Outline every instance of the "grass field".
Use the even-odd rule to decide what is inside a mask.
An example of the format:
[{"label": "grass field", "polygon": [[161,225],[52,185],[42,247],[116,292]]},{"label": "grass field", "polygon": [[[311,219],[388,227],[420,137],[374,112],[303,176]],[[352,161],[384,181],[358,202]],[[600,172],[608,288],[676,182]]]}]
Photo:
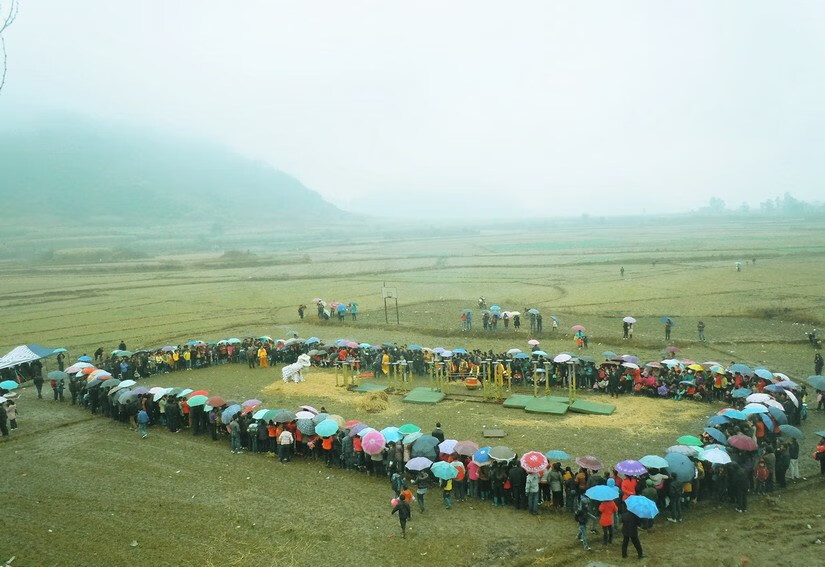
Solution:
[{"label": "grass field", "polygon": [[[812,373],[813,352],[803,333],[825,321],[823,223],[807,221],[728,226],[720,222],[643,222],[628,229],[618,220],[520,229],[492,228],[433,238],[426,231],[368,236],[360,226],[346,243],[296,237],[298,244],[273,252],[253,247],[254,258],[225,258],[222,252],[163,255],[113,263],[3,262],[0,274],[0,343],[4,352],[24,342],[67,347],[73,356],[125,340],[130,348],[261,334],[284,336],[289,330],[333,340],[341,337],[370,342],[396,341],[446,347],[525,348],[529,332],[461,332],[457,316],[481,295],[508,310],[536,306],[546,315],[542,346],[548,353],[572,349],[570,325],[584,324],[591,338],[591,356],[606,349],[659,359],[666,344],[659,318],[667,313],[676,321],[672,339],[686,358],[756,363],[801,379]],[[585,554],[576,543],[572,519],[546,512],[538,518],[468,502],[448,512],[432,501],[424,517],[414,514],[412,539],[399,542],[396,518],[389,518],[389,486],[384,482],[299,461],[284,466],[265,458],[230,454],[225,443],[154,431],[146,442],[120,425],[50,401],[36,401],[26,391],[19,405],[21,429],[1,446],[4,537],[0,541],[0,561],[16,555],[15,565],[313,565],[332,560],[341,565],[418,565],[437,561],[460,565],[584,565],[591,559],[620,564],[618,545]],[[677,434],[698,432],[712,406],[623,397],[614,416],[545,418],[486,404],[448,400],[434,407],[392,402],[385,412],[368,416],[357,409],[358,396],[333,388],[331,375],[315,370],[302,385],[275,384],[280,371],[233,366],[152,378],[149,385],[198,386],[231,398],[261,397],[273,408],[310,402],[381,427],[409,420],[429,428],[440,418],[449,437],[480,439],[483,427],[502,426],[515,450],[563,448],[574,454],[594,453],[608,461],[664,450]],[[739,565],[743,556],[753,565],[812,565],[821,554],[814,541],[825,536],[818,499],[823,483],[812,479],[761,501],[755,499],[747,517],[703,505],[677,527],[663,522],[643,538],[649,565],[683,565],[687,559],[710,565]],[[315,297],[360,303],[358,322],[320,322],[312,311],[300,322],[295,309]],[[385,322],[380,288],[385,281],[399,289],[401,325]],[[803,473],[813,476],[815,463],[807,457],[825,418],[814,413],[804,427]],[[638,318],[632,343],[621,341],[621,318],[627,314]],[[705,320],[707,343],[696,342],[696,321]],[[550,313],[562,319],[559,336],[550,336]],[[249,236],[239,233],[226,238],[242,245]],[[66,247],[81,247],[64,234]]]}]

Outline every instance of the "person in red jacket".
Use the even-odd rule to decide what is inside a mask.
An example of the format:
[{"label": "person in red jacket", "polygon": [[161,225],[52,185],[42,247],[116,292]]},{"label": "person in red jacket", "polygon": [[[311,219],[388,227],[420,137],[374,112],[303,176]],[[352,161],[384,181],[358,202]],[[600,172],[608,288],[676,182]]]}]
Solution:
[{"label": "person in red jacket", "polygon": [[600,518],[599,522],[603,529],[603,543],[606,544],[612,543],[613,535],[614,514],[618,513],[618,507],[613,500],[602,502],[599,506]]}]

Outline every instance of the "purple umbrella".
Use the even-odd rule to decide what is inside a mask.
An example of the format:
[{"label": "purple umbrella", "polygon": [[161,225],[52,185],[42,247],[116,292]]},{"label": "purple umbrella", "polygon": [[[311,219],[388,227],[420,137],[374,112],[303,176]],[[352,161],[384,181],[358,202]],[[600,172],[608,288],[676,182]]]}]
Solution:
[{"label": "purple umbrella", "polygon": [[350,428],[349,435],[350,437],[354,437],[362,430],[368,427],[366,424],[360,423],[359,423]]},{"label": "purple umbrella", "polygon": [[413,471],[419,471],[424,470],[428,468],[432,465],[432,461],[425,457],[415,457],[406,463],[406,468]]},{"label": "purple umbrella", "polygon": [[250,399],[245,401],[244,401],[242,405],[243,407],[252,406],[257,406],[262,404],[263,402],[257,399]]},{"label": "purple umbrella", "polygon": [[637,477],[647,473],[646,467],[636,460],[625,460],[618,463],[615,467],[616,471],[627,476],[632,476]]},{"label": "purple umbrella", "polygon": [[620,357],[624,362],[632,363],[637,365],[640,363],[640,359],[633,355],[625,354]]},{"label": "purple umbrella", "polygon": [[140,386],[132,390],[132,394],[137,395],[142,395],[150,393],[148,388]]},{"label": "purple umbrella", "polygon": [[668,394],[668,390],[667,386],[663,385],[662,385],[658,387],[657,391],[660,396],[665,396]]}]

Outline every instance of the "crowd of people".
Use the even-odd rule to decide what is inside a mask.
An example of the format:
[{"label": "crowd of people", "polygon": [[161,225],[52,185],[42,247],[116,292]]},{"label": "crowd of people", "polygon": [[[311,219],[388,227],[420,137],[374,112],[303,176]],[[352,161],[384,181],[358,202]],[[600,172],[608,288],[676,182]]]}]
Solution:
[{"label": "crowd of people", "polygon": [[[672,522],[680,522],[690,507],[703,501],[732,505],[739,513],[748,511],[748,496],[771,492],[799,480],[799,425],[804,417],[805,389],[783,376],[734,364],[729,366],[672,359],[641,366],[630,357],[607,354],[602,364],[558,362],[536,355],[538,343],[526,358],[514,358],[519,353],[461,352],[386,344],[379,348],[342,340],[326,348],[320,340],[250,338],[210,344],[194,341],[186,345],[130,353],[123,342],[107,357],[100,348],[93,359],[87,356],[65,369],[72,401],[97,415],[127,424],[147,439],[151,430],[185,431],[228,443],[233,453],[267,454],[285,464],[295,459],[319,460],[330,466],[387,479],[394,495],[392,512],[399,517],[403,536],[415,502],[420,513],[426,512],[430,490],[439,490],[445,509],[469,499],[522,509],[534,514],[551,511],[570,514],[577,523],[579,541],[590,550],[589,536],[600,527],[604,545],[612,543],[614,526],[623,525],[623,554],[631,542],[642,557],[637,528],[650,528],[653,519],[636,513],[631,497],[645,497]],[[471,440],[449,440],[440,423],[429,436],[411,424],[377,430],[363,423],[307,406],[292,410],[263,410],[261,400],[228,401],[203,391],[141,386],[136,379],[156,373],[181,372],[212,365],[242,363],[255,367],[294,361],[301,354],[314,352],[315,364],[356,363],[387,373],[391,364],[406,364],[413,372],[426,373],[431,364],[446,364],[457,379],[487,363],[526,380],[549,379],[553,385],[572,379],[572,368],[579,368],[583,386],[612,393],[661,396],[664,387],[671,397],[725,401],[731,406],[712,417],[699,435],[680,438],[664,457],[649,455],[610,467],[593,457],[573,458],[561,451],[533,452],[520,457],[506,447],[481,447]],[[17,428],[14,390],[1,389],[0,422],[3,435],[8,435],[6,421]],[[62,382],[57,371],[49,374],[55,400],[62,401]],[[814,454],[825,476],[825,439],[821,439]],[[36,364],[17,372],[37,375]]]}]

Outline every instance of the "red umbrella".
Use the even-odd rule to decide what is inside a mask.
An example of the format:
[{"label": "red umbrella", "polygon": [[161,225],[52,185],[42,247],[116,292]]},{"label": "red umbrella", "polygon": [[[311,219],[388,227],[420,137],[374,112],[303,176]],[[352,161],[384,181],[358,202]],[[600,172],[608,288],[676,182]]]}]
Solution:
[{"label": "red umbrella", "polygon": [[756,442],[751,438],[740,434],[729,437],[727,441],[729,445],[744,451],[755,451],[758,447]]},{"label": "red umbrella", "polygon": [[226,405],[226,401],[222,397],[218,396],[213,396],[206,399],[206,404],[212,407],[218,408]]},{"label": "red umbrella", "polygon": [[201,395],[208,396],[208,392],[204,390],[198,390],[191,393],[187,396],[187,400],[188,399],[194,396]]},{"label": "red umbrella", "polygon": [[349,420],[351,421],[347,421],[344,425],[344,427],[349,429],[361,423],[359,420]]},{"label": "red umbrella", "polygon": [[604,466],[602,462],[597,458],[593,456],[585,456],[581,457],[577,457],[575,461],[580,467],[595,471],[602,469]]},{"label": "red umbrella", "polygon": [[522,468],[529,473],[539,473],[544,471],[548,466],[548,460],[542,453],[535,451],[530,451],[523,455],[520,461]]}]

